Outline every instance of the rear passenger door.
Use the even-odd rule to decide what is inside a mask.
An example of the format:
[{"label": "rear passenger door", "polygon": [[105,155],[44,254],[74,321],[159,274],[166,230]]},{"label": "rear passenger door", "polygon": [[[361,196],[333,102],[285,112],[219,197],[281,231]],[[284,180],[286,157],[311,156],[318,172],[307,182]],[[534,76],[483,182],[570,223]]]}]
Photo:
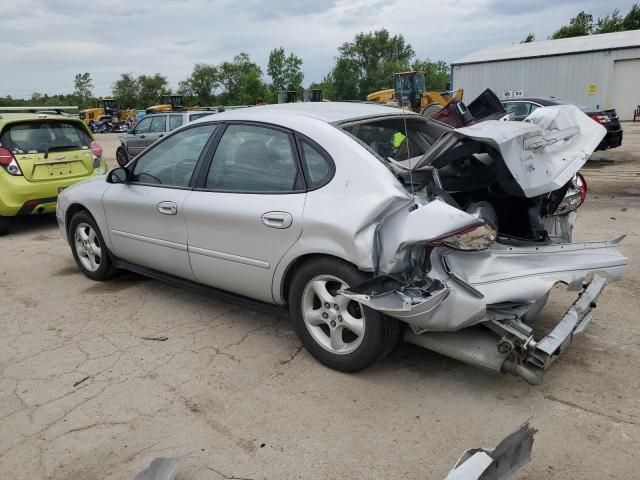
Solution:
[{"label": "rear passenger door", "polygon": [[151,117],[151,122],[149,131],[146,137],[146,145],[147,147],[151,145],[166,134],[167,130],[167,115],[159,115],[157,116]]},{"label": "rear passenger door", "polygon": [[238,123],[227,125],[215,149],[209,169],[205,169],[196,189],[184,202],[184,213],[186,218],[190,260],[196,280],[211,286],[268,302],[273,302],[272,284],[275,268],[288,249],[296,242],[302,231],[302,218],[306,195],[304,179],[293,135],[287,130],[267,125]]}]

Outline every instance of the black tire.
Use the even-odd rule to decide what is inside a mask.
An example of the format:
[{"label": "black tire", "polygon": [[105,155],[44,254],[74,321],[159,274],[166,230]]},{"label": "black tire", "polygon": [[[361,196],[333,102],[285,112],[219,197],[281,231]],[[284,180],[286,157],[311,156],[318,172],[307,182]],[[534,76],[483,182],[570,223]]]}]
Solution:
[{"label": "black tire", "polygon": [[[310,330],[318,331],[312,326],[308,327],[303,315],[303,303],[308,296],[307,286],[311,287],[312,281],[323,276],[334,277],[351,286],[361,283],[370,277],[349,263],[334,258],[320,257],[309,261],[298,268],[291,281],[289,292],[289,309],[295,330],[304,346],[314,358],[328,367],[345,372],[354,372],[364,369],[391,352],[399,340],[400,322],[381,313],[353,302],[348,303],[348,309],[356,308],[356,315],[360,313],[364,325],[362,337],[355,349],[347,353],[334,353],[318,342]],[[329,331],[326,337],[330,337],[329,324],[317,326],[325,332]],[[314,293],[310,293],[316,303],[320,300]],[[348,330],[346,334],[361,338]],[[344,339],[342,328],[339,338]],[[326,289],[329,290],[329,282]]]},{"label": "black tire", "polygon": [[2,216],[0,216],[0,236],[6,235],[8,233],[10,224],[10,217]]},{"label": "black tire", "polygon": [[[83,274],[89,278],[96,281],[101,281],[109,279],[115,274],[116,270],[113,266],[110,256],[102,235],[94,219],[87,211],[83,210],[75,214],[70,221],[68,233],[69,242],[75,262]],[[80,225],[85,225],[91,228],[95,234],[96,245],[100,246],[101,254],[99,258],[99,262],[94,262],[97,267],[94,271],[85,266],[85,262],[81,259],[81,253],[77,250],[81,248],[76,240],[76,233]]]},{"label": "black tire", "polygon": [[431,103],[424,107],[421,112],[421,115],[425,117],[430,118],[437,114],[438,113],[443,109],[443,106],[437,103]]},{"label": "black tire", "polygon": [[130,159],[128,154],[126,150],[123,146],[121,146],[117,148],[116,153],[116,160],[119,166],[123,167],[127,164],[129,163]]}]

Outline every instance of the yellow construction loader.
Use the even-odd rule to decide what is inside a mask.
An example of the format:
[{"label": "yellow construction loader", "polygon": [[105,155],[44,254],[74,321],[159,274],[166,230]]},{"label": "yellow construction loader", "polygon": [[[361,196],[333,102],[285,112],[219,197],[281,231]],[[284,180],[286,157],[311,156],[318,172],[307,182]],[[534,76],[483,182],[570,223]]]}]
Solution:
[{"label": "yellow construction loader", "polygon": [[183,95],[163,95],[161,98],[160,103],[147,108],[146,111],[147,114],[159,113],[184,111],[185,109],[183,101]]},{"label": "yellow construction loader", "polygon": [[87,126],[92,120],[95,122],[108,119],[116,123],[126,121],[130,118],[135,120],[136,110],[132,109],[119,110],[117,107],[116,100],[112,98],[104,98],[97,101],[97,107],[87,109],[79,111],[79,117]]},{"label": "yellow construction loader", "polygon": [[446,105],[452,100],[461,101],[463,94],[462,88],[452,92],[439,92],[426,90],[425,76],[423,72],[409,71],[394,74],[394,88],[385,89],[371,93],[366,97],[367,101],[399,106],[404,106],[427,117],[430,117],[436,114]]}]

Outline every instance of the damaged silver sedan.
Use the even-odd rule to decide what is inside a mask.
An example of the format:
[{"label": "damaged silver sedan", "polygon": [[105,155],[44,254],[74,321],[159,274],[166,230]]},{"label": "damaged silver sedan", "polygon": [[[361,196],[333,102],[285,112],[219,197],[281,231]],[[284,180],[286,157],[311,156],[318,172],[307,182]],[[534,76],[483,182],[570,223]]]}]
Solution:
[{"label": "damaged silver sedan", "polygon": [[[346,103],[309,103],[250,108],[207,117],[171,133],[124,166],[103,177],[66,189],[58,199],[57,217],[79,268],[92,280],[106,280],[118,269],[126,269],[182,285],[286,307],[303,344],[316,359],[333,368],[350,372],[363,369],[392,350],[399,338],[493,371],[515,373],[530,383],[538,383],[545,369],[591,321],[591,312],[608,279],[619,280],[627,263],[615,240],[572,244],[572,228],[588,187],[578,172],[605,134],[604,129],[573,106],[539,108],[524,122],[487,121],[458,129],[389,107]],[[571,309],[543,339],[533,336],[532,322],[545,305],[551,289],[559,283],[580,294]]]}]

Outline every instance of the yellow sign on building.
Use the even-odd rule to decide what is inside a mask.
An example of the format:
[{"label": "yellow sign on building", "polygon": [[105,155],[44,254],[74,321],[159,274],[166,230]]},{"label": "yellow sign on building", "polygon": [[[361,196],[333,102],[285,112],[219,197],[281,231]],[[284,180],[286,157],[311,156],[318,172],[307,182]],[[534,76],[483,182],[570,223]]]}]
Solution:
[{"label": "yellow sign on building", "polygon": [[597,93],[597,85],[595,84],[589,84],[587,89],[588,93],[588,95],[596,95]]}]

